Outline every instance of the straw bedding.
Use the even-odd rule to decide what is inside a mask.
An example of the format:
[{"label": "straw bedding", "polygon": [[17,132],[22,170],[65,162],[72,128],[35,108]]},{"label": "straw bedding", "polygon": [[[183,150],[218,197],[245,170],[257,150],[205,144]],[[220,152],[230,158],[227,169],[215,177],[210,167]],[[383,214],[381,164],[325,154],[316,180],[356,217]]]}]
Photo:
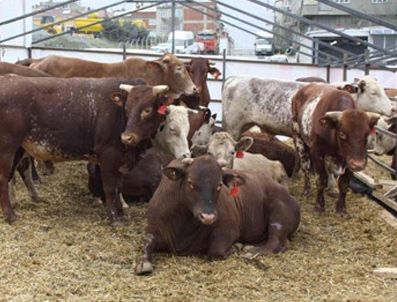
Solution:
[{"label": "straw bedding", "polygon": [[128,220],[121,225],[112,226],[106,221],[103,207],[92,207],[93,199],[88,192],[85,162],[57,164],[55,175],[43,177],[43,183],[39,187],[42,202],[36,203],[31,201],[19,179],[17,190],[19,202],[16,210],[21,219],[11,226],[0,220],[0,301],[317,301],[397,301],[397,281],[376,276],[372,272],[375,267],[397,267],[397,231],[383,221],[379,216],[380,208],[366,197],[348,193],[347,205],[351,218],[342,218],[335,214],[333,208],[335,200],[327,196],[327,212],[321,216],[313,212],[314,194],[303,199],[299,197],[302,190],[302,175],[292,179],[291,191],[302,204],[302,223],[292,242],[290,250],[283,254],[260,257],[251,261],[241,259],[237,253],[223,261],[209,262],[203,258],[193,257],[180,257],[164,254],[155,256],[155,271],[153,275],[144,277],[134,276],[133,270],[143,237],[145,204],[133,204],[128,211]]}]

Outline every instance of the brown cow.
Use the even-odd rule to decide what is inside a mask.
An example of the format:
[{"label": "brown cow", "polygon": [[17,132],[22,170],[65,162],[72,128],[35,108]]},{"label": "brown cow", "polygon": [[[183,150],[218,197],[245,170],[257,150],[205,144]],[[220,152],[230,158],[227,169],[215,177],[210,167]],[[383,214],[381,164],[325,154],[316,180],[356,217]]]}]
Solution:
[{"label": "brown cow", "polygon": [[12,222],[16,217],[10,205],[8,193],[8,181],[13,175],[12,163],[15,154],[20,147],[39,160],[63,161],[80,159],[96,159],[100,164],[106,199],[107,216],[112,220],[120,219],[123,213],[118,195],[121,175],[119,170],[128,154],[134,151],[126,149],[125,145],[135,147],[143,140],[152,137],[165,118],[161,107],[173,102],[166,96],[167,86],[126,85],[116,79],[90,79],[80,78],[68,79],[46,78],[28,78],[17,76],[3,76],[0,80],[0,148],[1,152],[0,163],[0,197],[4,215],[8,222]]},{"label": "brown cow", "polygon": [[317,203],[316,210],[322,213],[325,209],[324,190],[327,185],[328,172],[326,168],[326,161],[331,160],[339,167],[340,175],[338,180],[339,196],[336,206],[336,211],[341,214],[346,214],[345,198],[352,172],[363,170],[366,164],[366,144],[368,135],[380,116],[379,114],[362,112],[356,109],[355,102],[350,94],[336,89],[328,85],[320,84],[309,84],[298,91],[292,100],[292,108],[296,146],[301,156],[302,167],[305,173],[305,192],[309,185],[308,172],[311,161],[318,176],[317,187]]},{"label": "brown cow", "polygon": [[0,75],[9,74],[14,74],[27,77],[50,77],[50,75],[44,72],[39,70],[35,70],[27,67],[14,64],[5,62],[0,62]]},{"label": "brown cow", "polygon": [[153,272],[152,257],[153,252],[170,252],[180,255],[206,254],[209,259],[225,258],[235,242],[255,245],[247,247],[244,257],[253,258],[261,254],[285,251],[288,247],[288,241],[299,225],[300,219],[300,211],[298,203],[288,192],[285,188],[265,176],[256,174],[230,170],[223,170],[213,156],[204,156],[192,159],[175,160],[163,170],[164,175],[157,190],[149,203],[147,213],[148,225],[146,229],[147,236],[143,248],[143,254],[138,260],[135,272],[140,275]]},{"label": "brown cow", "polygon": [[300,164],[299,160],[299,156],[293,147],[286,144],[281,141],[276,137],[266,133],[256,133],[247,131],[242,134],[242,136],[247,136],[253,138],[253,144],[247,151],[251,153],[256,153],[261,154],[267,158],[271,160],[277,160],[281,162],[284,167],[287,174],[290,178],[294,172],[299,170]]},{"label": "brown cow", "polygon": [[190,95],[196,93],[197,89],[193,83],[185,67],[183,62],[171,54],[166,54],[158,60],[148,61],[138,58],[130,58],[124,61],[116,63],[104,63],[89,61],[75,58],[56,56],[50,56],[36,63],[32,63],[29,67],[43,71],[55,77],[67,78],[76,77],[84,77],[101,78],[108,77],[127,80],[134,78],[142,78],[150,85],[168,85],[170,89],[169,95],[175,98],[179,97],[183,94]]},{"label": "brown cow", "polygon": [[211,66],[215,64],[207,59],[201,58],[193,58],[190,62],[186,63],[186,67],[193,82],[196,86],[199,92],[200,93],[188,96],[184,95],[181,96],[178,101],[182,102],[192,109],[198,109],[200,105],[207,108],[211,100],[209,90],[207,84],[207,78],[209,73],[217,79],[222,73],[216,68]]}]

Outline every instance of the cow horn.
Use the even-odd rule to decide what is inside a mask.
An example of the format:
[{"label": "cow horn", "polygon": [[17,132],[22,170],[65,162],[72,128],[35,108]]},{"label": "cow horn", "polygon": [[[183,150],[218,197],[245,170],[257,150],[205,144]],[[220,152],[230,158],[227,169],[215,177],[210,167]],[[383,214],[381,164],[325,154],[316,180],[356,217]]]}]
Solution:
[{"label": "cow horn", "polygon": [[216,64],[216,62],[209,60],[208,63],[210,66],[215,66]]},{"label": "cow horn", "polygon": [[165,85],[156,85],[158,86],[153,86],[152,91],[153,89],[153,95],[156,96],[162,93],[168,92],[169,90],[169,86]]},{"label": "cow horn", "polygon": [[340,119],[342,115],[342,112],[340,111],[332,111],[328,112],[324,115],[330,118],[335,121],[341,120]]},{"label": "cow horn", "polygon": [[123,90],[129,93],[134,87],[133,85],[124,84],[120,84],[119,88],[122,90]]},{"label": "cow horn", "polygon": [[186,108],[188,113],[197,114],[198,112],[199,111],[190,108]]}]

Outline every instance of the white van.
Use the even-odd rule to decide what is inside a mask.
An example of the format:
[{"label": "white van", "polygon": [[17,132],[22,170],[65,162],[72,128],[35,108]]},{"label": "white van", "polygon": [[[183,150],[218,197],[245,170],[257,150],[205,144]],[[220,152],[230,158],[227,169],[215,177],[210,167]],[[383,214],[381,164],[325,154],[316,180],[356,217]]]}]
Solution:
[{"label": "white van", "polygon": [[254,46],[255,46],[255,55],[259,56],[262,55],[273,55],[273,35],[269,33],[262,31],[258,31],[257,33],[258,37],[256,38]]},{"label": "white van", "polygon": [[[187,48],[192,45],[194,44],[194,35],[192,31],[175,31],[175,52],[178,53],[185,53]],[[173,32],[169,33],[167,44],[168,42],[171,46],[172,44],[172,40]]]}]

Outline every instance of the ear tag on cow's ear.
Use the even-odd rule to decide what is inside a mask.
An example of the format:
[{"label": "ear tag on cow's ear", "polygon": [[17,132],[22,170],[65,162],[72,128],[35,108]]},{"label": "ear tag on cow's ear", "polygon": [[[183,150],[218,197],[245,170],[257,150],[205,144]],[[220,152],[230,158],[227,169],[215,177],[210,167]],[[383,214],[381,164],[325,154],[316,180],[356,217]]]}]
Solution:
[{"label": "ear tag on cow's ear", "polygon": [[221,74],[218,72],[216,72],[214,76],[215,79],[218,79],[219,78]]},{"label": "ear tag on cow's ear", "polygon": [[236,158],[243,158],[244,156],[244,152],[242,150],[238,150],[236,153]]},{"label": "ear tag on cow's ear", "polygon": [[166,115],[167,113],[167,107],[166,105],[162,105],[158,108],[157,112],[161,115]]},{"label": "ear tag on cow's ear", "polygon": [[233,197],[237,197],[240,192],[240,188],[238,187],[236,183],[235,183],[231,189],[229,193],[229,195]]},{"label": "ear tag on cow's ear", "polygon": [[371,127],[373,128],[370,128],[370,130],[369,134],[372,135],[376,135],[376,131],[375,127]]}]

